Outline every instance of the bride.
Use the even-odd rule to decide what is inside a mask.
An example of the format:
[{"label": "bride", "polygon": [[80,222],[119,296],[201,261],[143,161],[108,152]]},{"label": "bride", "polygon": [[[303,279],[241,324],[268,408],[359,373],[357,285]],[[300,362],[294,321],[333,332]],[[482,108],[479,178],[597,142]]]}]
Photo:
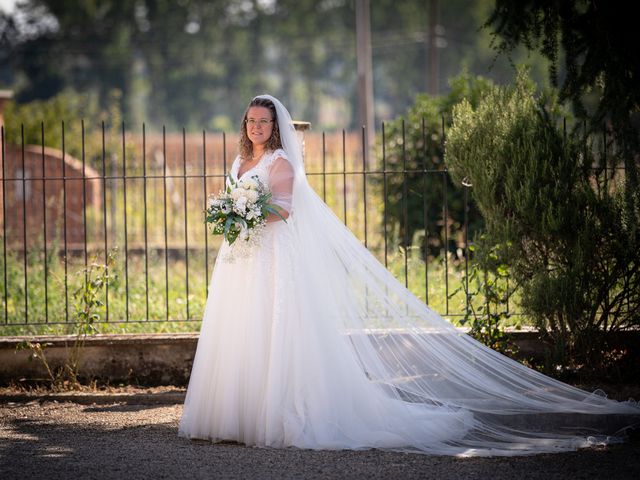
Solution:
[{"label": "bride", "polygon": [[640,416],[638,403],[613,401],[597,393],[589,393],[544,376],[492,350],[464,334],[415,297],[390,274],[317,196],[307,182],[299,142],[288,111],[276,98],[263,94],[252,99],[242,121],[240,151],[228,176],[234,181],[254,176],[270,188],[280,216],[271,213],[257,245],[223,242],[213,271],[199,339],[179,429],[179,436],[217,441],[230,440],[256,446],[320,449],[379,449],[447,455],[518,455],[572,450],[589,445],[619,441]]}]

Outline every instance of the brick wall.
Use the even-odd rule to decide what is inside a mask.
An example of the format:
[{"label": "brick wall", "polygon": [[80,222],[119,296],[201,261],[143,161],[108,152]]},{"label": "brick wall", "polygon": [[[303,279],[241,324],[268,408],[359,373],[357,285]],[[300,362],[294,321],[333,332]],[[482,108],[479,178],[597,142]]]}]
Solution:
[{"label": "brick wall", "polygon": [[[26,146],[24,152],[24,162],[21,147],[6,144],[5,149],[4,176],[3,180],[4,192],[0,205],[0,228],[5,231],[7,244],[13,248],[22,249],[26,241],[27,249],[42,244],[46,227],[47,243],[57,237],[61,246],[64,239],[64,208],[66,204],[66,229],[68,248],[80,248],[84,242],[84,233],[83,210],[85,205],[83,192],[85,188],[87,207],[101,204],[101,184],[99,180],[83,180],[83,163],[67,154],[63,160],[62,151],[45,147],[44,154],[41,146]],[[86,165],[85,174],[87,178],[99,176],[96,171]],[[66,201],[63,201],[63,187],[66,192]],[[66,180],[63,181],[63,162]],[[26,218],[26,236],[24,228]]]}]

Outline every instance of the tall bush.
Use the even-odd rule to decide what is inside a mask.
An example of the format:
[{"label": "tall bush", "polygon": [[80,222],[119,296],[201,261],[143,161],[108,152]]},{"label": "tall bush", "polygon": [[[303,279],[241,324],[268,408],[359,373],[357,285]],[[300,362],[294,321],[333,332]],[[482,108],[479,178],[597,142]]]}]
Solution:
[{"label": "tall bush", "polygon": [[485,240],[477,239],[480,252],[501,244],[499,262],[486,262],[486,268],[502,263],[510,266],[514,280],[521,288],[521,309],[533,319],[551,346],[549,358],[560,364],[581,368],[603,364],[612,332],[638,327],[640,322],[640,241],[628,232],[635,231],[639,218],[637,213],[631,225],[624,211],[624,190],[610,180],[606,184],[593,174],[591,153],[579,135],[566,135],[559,125],[559,115],[545,107],[545,99],[538,97],[526,71],[520,70],[514,86],[506,88],[493,87],[476,108],[464,101],[455,108],[446,146],[446,161],[454,178],[458,181],[465,179],[473,185],[472,195],[486,222]]},{"label": "tall bush", "polygon": [[[489,79],[464,72],[450,82],[451,90],[447,95],[435,96],[424,94],[418,95],[414,104],[405,115],[385,124],[385,138],[386,168],[391,171],[402,171],[406,165],[408,173],[387,175],[387,211],[389,226],[398,232],[399,244],[409,247],[416,231],[426,229],[429,252],[423,252],[424,256],[437,256],[446,248],[456,249],[455,239],[450,238],[451,245],[445,245],[444,226],[441,209],[443,201],[446,197],[449,216],[445,224],[461,223],[464,216],[464,193],[460,185],[453,184],[449,176],[429,175],[426,186],[423,169],[445,171],[443,134],[450,125],[453,106],[466,98],[472,105],[476,105],[493,84]],[[482,226],[482,218],[472,206],[469,216],[470,232],[476,231]],[[423,210],[425,202],[430,210],[426,227]],[[378,177],[376,186],[382,190],[382,178]],[[443,183],[446,183],[447,193],[445,198]],[[407,213],[406,225],[404,219],[405,204]],[[403,141],[403,120],[404,124],[404,146]]]}]

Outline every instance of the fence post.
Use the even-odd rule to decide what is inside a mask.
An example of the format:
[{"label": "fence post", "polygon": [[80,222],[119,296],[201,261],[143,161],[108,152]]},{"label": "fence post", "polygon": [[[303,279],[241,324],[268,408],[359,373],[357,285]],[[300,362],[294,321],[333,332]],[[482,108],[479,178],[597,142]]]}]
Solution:
[{"label": "fence post", "polygon": [[292,121],[293,125],[300,139],[301,144],[302,148],[302,156],[304,161],[306,156],[305,143],[305,137],[304,132],[310,129],[312,123],[304,121]]}]

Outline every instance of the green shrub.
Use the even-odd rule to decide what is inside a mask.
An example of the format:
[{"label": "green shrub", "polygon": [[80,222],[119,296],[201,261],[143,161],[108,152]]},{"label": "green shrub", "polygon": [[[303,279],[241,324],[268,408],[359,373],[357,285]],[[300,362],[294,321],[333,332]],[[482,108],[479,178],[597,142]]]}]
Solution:
[{"label": "green shrub", "polygon": [[[615,176],[605,184],[590,168],[594,161],[585,141],[577,135],[566,135],[559,126],[558,112],[548,112],[543,98],[538,97],[526,71],[520,70],[513,88],[493,87],[476,108],[465,101],[456,107],[446,147],[446,159],[453,177],[458,181],[465,179],[473,185],[472,195],[486,223],[485,241],[477,240],[479,251],[486,250],[497,244],[509,247],[500,249],[499,264],[508,265],[515,281],[521,288],[521,306],[525,314],[530,315],[549,343],[549,364],[560,364],[582,370],[600,367],[608,351],[612,332],[638,327],[640,323],[640,244],[629,232],[636,229],[624,214],[622,188],[617,187]],[[637,214],[632,223],[637,224],[639,218]]]},{"label": "green shrub", "polygon": [[[415,103],[404,116],[385,124],[385,137],[386,169],[393,171],[402,171],[405,165],[402,128],[404,119],[405,133],[406,169],[411,171],[405,175],[397,173],[387,175],[387,210],[389,230],[398,232],[399,244],[409,248],[417,230],[424,230],[424,203],[429,207],[426,233],[429,252],[423,252],[423,257],[441,255],[445,248],[455,251],[455,238],[449,237],[450,246],[445,244],[442,204],[446,197],[449,216],[447,224],[453,230],[459,230],[464,216],[464,195],[462,186],[453,184],[444,164],[443,133],[442,119],[445,119],[445,129],[449,126],[453,106],[465,98],[475,106],[492,85],[490,80],[464,72],[452,81],[449,95],[436,97],[425,94],[418,95]],[[482,218],[472,205],[468,215],[471,233],[482,226]],[[383,190],[382,177],[377,177],[376,188]],[[407,212],[407,225],[403,224],[405,201]],[[425,175],[424,169],[444,172]],[[446,182],[446,196],[444,188]]]},{"label": "green shrub", "polygon": [[[493,349],[510,356],[517,354],[518,348],[509,338],[504,329],[509,322],[512,315],[511,310],[513,306],[513,296],[516,285],[510,278],[511,277],[508,265],[499,262],[500,258],[499,250],[510,245],[497,244],[487,251],[480,252],[468,266],[465,272],[459,287],[450,294],[451,299],[463,291],[465,298],[465,314],[460,322],[461,326],[468,327],[471,336]],[[468,246],[471,252],[475,251],[474,245]],[[486,267],[491,264],[491,271]]]}]

